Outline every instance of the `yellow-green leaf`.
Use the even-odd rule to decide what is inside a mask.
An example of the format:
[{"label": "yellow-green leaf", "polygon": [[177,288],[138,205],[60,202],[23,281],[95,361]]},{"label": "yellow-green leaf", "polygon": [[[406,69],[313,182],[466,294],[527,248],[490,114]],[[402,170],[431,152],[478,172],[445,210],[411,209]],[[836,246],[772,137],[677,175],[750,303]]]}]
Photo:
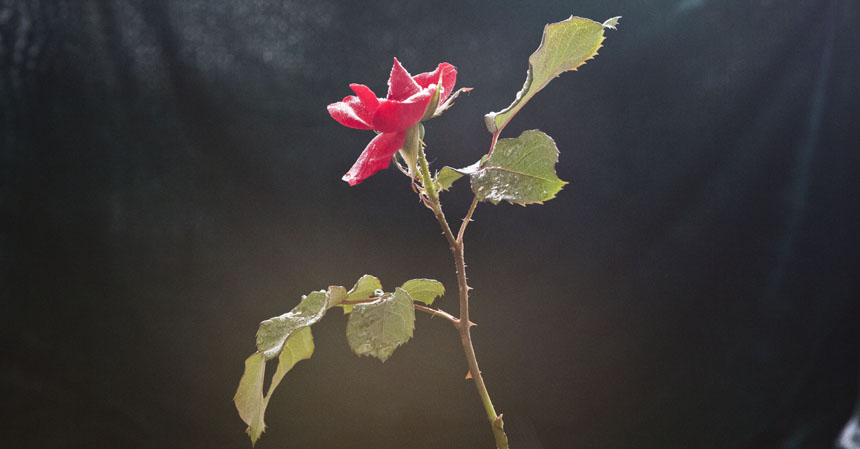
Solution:
[{"label": "yellow-green leaf", "polygon": [[554,198],[566,183],[557,177],[555,170],[559,152],[552,138],[537,129],[523,132],[518,138],[499,140],[491,156],[484,161],[480,169],[470,175],[471,186],[478,200],[491,202],[495,204],[503,200],[522,205],[538,203]]},{"label": "yellow-green leaf", "polygon": [[254,445],[265,429],[264,415],[273,392],[280,383],[287,372],[291,370],[297,362],[311,358],[314,350],[313,338],[309,327],[302,327],[294,332],[288,337],[278,358],[278,364],[265,397],[263,393],[263,387],[266,361],[262,352],[256,352],[246,359],[244,372],[234,397],[234,401],[241,418],[248,426],[246,430]]},{"label": "yellow-green leaf", "polygon": [[[286,373],[299,361],[310,358],[314,349],[310,326],[320,320],[324,315],[331,301],[340,301],[347,295],[344,287],[334,286],[327,292],[323,291],[313,292],[303,297],[300,303],[286,314],[266,320],[261,323],[256,336],[257,351],[246,359],[244,371],[233,399],[241,419],[248,425],[247,432],[253,444],[258,440],[265,429],[264,416],[269,400]],[[278,366],[273,376],[267,393],[263,395],[266,362],[278,356]]]},{"label": "yellow-green leaf", "polygon": [[287,313],[264,321],[260,324],[256,339],[258,351],[264,354],[266,360],[270,360],[279,355],[285,342],[292,332],[302,327],[309,326],[320,320],[327,310],[328,296],[325,291],[317,291],[303,297],[300,304]]},{"label": "yellow-green leaf", "polygon": [[264,417],[266,402],[263,395],[263,386],[265,370],[265,360],[262,353],[257,352],[246,358],[244,372],[241,378],[233,400],[241,418],[248,426],[246,431],[250,437],[253,445],[260,437],[265,428]]},{"label": "yellow-green leaf", "polygon": [[275,388],[279,385],[285,374],[291,370],[299,361],[308,359],[312,356],[314,349],[314,343],[310,327],[304,327],[295,331],[287,340],[279,356],[277,369],[273,376],[265,399],[267,404]]},{"label": "yellow-green leaf", "polygon": [[440,192],[449,189],[452,185],[455,182],[465,175],[469,175],[480,169],[480,165],[486,157],[485,155],[481,160],[465,168],[456,169],[445,165],[436,175],[435,181]]},{"label": "yellow-green leaf", "polygon": [[[377,290],[382,291],[382,285],[378,278],[371,275],[365,274],[357,281],[351,290],[349,290],[347,300],[354,301],[366,299],[377,296]],[[342,305],[342,307],[345,315],[351,312],[354,306],[352,305]]]},{"label": "yellow-green leaf", "polygon": [[327,309],[340,305],[344,300],[348,299],[348,293],[346,289],[342,286],[330,286],[327,292]]},{"label": "yellow-green leaf", "polygon": [[397,288],[393,294],[389,293],[370,303],[356,305],[347,322],[347,338],[350,348],[359,356],[373,356],[384,362],[389,358],[395,349],[409,340],[413,334],[415,317],[413,304],[413,300],[407,292],[401,288]]},{"label": "yellow-green leaf", "polygon": [[540,46],[529,58],[529,64],[526,81],[511,105],[501,111],[488,113],[485,117],[485,122],[490,133],[497,134],[504,128],[515,114],[540,90],[553,79],[565,71],[574,70],[596,55],[604,38],[604,28],[615,28],[620,17],[609,19],[602,24],[588,19],[572,16],[566,20],[546,25]]},{"label": "yellow-green leaf", "polygon": [[465,175],[452,167],[444,166],[436,175],[435,179],[436,185],[437,190],[440,192],[448,190],[457,180]]},{"label": "yellow-green leaf", "polygon": [[409,293],[413,300],[419,302],[429,305],[438,297],[444,295],[445,291],[444,285],[438,281],[430,279],[414,279],[406,282],[401,286],[402,289]]}]

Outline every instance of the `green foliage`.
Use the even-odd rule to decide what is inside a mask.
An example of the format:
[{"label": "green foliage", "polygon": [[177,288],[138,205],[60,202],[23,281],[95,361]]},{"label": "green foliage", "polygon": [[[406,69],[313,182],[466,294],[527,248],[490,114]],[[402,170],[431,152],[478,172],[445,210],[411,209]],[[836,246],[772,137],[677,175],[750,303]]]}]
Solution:
[{"label": "green foliage", "polygon": [[[299,304],[287,313],[261,322],[256,337],[257,351],[245,360],[245,369],[233,399],[241,418],[247,425],[247,432],[254,445],[265,429],[264,415],[271,396],[286,374],[301,360],[309,359],[313,353],[314,347],[310,326],[322,319],[328,309],[336,306],[343,307],[347,313],[356,307],[347,324],[347,336],[350,347],[359,355],[371,355],[385,361],[394,350],[412,337],[415,319],[412,292],[416,295],[416,300],[426,304],[432,303],[435,298],[444,294],[444,286],[437,281],[428,279],[414,279],[407,282],[393,293],[383,293],[380,279],[370,275],[363,275],[348,292],[343,286],[330,286],[327,291],[313,292],[303,297]],[[278,357],[278,364],[267,391],[263,393],[266,362]]]},{"label": "green foliage", "polygon": [[349,346],[358,356],[373,356],[384,362],[389,358],[395,349],[409,340],[413,334],[415,315],[413,304],[413,298],[403,289],[397,288],[393,294],[386,294],[371,303],[356,305],[348,320],[346,333]]},{"label": "green foliage", "polygon": [[498,134],[530,99],[553,79],[565,71],[574,70],[596,55],[604,38],[604,28],[614,28],[620,17],[609,19],[603,24],[587,19],[571,16],[568,20],[546,25],[540,46],[529,58],[529,64],[526,81],[511,105],[501,111],[488,113],[484,118],[490,134]]},{"label": "green foliage", "polygon": [[473,192],[480,201],[489,201],[495,204],[503,200],[522,205],[540,203],[553,198],[566,183],[557,177],[555,170],[559,152],[552,138],[538,130],[530,130],[522,133],[519,137],[511,139],[502,139],[498,141],[492,154],[473,165],[460,169],[444,166],[437,176],[437,181],[441,185],[448,187],[463,176],[469,175]]},{"label": "green foliage", "polygon": [[414,279],[406,282],[400,287],[409,294],[414,301],[421,302],[427,305],[431,305],[436,298],[444,295],[445,291],[444,285],[438,281],[430,279]]},{"label": "green foliage", "polygon": [[[554,167],[558,160],[558,151],[553,140],[545,134],[537,130],[523,132],[517,139],[502,139],[497,141],[489,154],[473,165],[460,169],[444,167],[437,173],[435,180],[440,191],[448,190],[454,182],[466,175],[470,176],[473,191],[479,200],[497,203],[504,200],[521,205],[539,203],[554,198],[556,194],[566,183],[557,177]],[[571,17],[565,21],[549,24],[545,27],[540,47],[530,56],[526,80],[512,104],[502,111],[489,113],[485,117],[487,129],[496,136],[532,97],[552,80],[565,71],[575,70],[597,54],[603,40],[605,28],[615,29],[620,17],[611,18],[602,23],[578,17]]]},{"label": "green foliage", "polygon": [[349,296],[348,292],[344,287],[340,286],[330,286],[328,290],[327,305],[327,309],[337,306],[344,307],[343,301],[348,300]]},{"label": "green foliage", "polygon": [[291,370],[296,363],[310,358],[314,350],[314,343],[310,327],[305,327],[295,331],[288,339],[279,355],[277,368],[274,374],[266,396],[267,400],[283,378],[286,373]]},{"label": "green foliage", "polygon": [[[347,299],[351,301],[356,301],[370,298],[371,297],[376,296],[376,290],[382,290],[382,285],[378,278],[374,276],[366,274],[360,278],[349,292]],[[342,305],[345,315],[351,312],[354,306],[352,305]]]},{"label": "green foliage", "polygon": [[552,138],[537,129],[523,132],[518,138],[499,140],[491,156],[485,160],[480,168],[470,174],[472,189],[477,198],[482,201],[489,201],[495,204],[503,200],[523,205],[543,202],[553,198],[566,183],[557,177],[555,170],[559,152]]},{"label": "green foliage", "polygon": [[[332,289],[328,292],[321,291],[312,293],[303,297],[299,305],[286,314],[263,321],[258,330],[256,339],[257,351],[246,359],[244,372],[234,397],[234,402],[242,420],[248,425],[247,432],[253,444],[258,440],[265,429],[264,416],[270,398],[284,376],[298,361],[310,358],[314,349],[312,335],[309,326],[320,320],[325,313],[332,297],[344,297],[345,289],[341,287]],[[263,387],[266,362],[278,356],[278,366],[272,380],[267,393],[263,396]]]},{"label": "green foliage", "polygon": [[266,320],[261,323],[256,336],[257,351],[263,353],[266,361],[273,359],[280,353],[287,338],[296,330],[313,324],[321,319],[327,309],[329,295],[323,291],[317,291],[303,297],[299,305],[286,314]]},{"label": "green foliage", "polygon": [[313,338],[309,327],[302,327],[291,334],[284,345],[279,357],[278,366],[265,396],[263,394],[263,388],[265,369],[265,360],[262,352],[257,352],[247,358],[245,362],[245,370],[234,397],[234,401],[241,418],[249,426],[246,430],[254,445],[265,429],[264,414],[272,394],[285,375],[299,361],[310,358],[314,350]]},{"label": "green foliage", "polygon": [[265,429],[264,418],[265,409],[268,401],[263,397],[263,388],[265,369],[265,361],[262,353],[257,352],[245,359],[245,368],[238,387],[233,399],[241,418],[248,426],[246,430],[252,441],[252,445],[258,440]]},{"label": "green foliage", "polygon": [[445,165],[437,174],[434,181],[436,182],[438,191],[440,192],[448,190],[454,183],[464,175],[461,171]]},{"label": "green foliage", "polygon": [[[264,416],[269,401],[274,391],[286,374],[297,362],[311,357],[314,347],[310,326],[320,320],[328,309],[347,299],[347,290],[340,286],[331,286],[328,291],[313,292],[303,297],[299,304],[287,313],[261,322],[256,337],[257,351],[246,359],[244,372],[234,397],[234,402],[242,420],[248,425],[246,430],[254,445],[265,429]],[[263,395],[263,388],[266,362],[278,357],[278,365],[267,392]]]}]

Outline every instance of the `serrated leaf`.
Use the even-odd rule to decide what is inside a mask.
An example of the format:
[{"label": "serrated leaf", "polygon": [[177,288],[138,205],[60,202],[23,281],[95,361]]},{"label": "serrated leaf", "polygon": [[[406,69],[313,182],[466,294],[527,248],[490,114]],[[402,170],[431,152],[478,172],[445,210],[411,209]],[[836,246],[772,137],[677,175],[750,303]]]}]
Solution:
[{"label": "serrated leaf", "polygon": [[260,325],[256,338],[257,348],[259,352],[263,353],[266,360],[270,360],[280,353],[286,340],[292,332],[302,327],[310,326],[320,320],[325,313],[328,303],[328,294],[324,291],[317,291],[303,297],[300,304],[287,313],[264,321]]},{"label": "serrated leaf", "polygon": [[445,166],[437,173],[435,181],[437,185],[437,190],[441,192],[449,189],[453,184],[455,182],[465,175],[461,173],[458,170],[448,166]]},{"label": "serrated leaf", "polygon": [[465,175],[470,175],[478,170],[483,159],[467,167],[458,169],[447,166],[445,166],[437,173],[435,181],[439,191],[444,191],[449,189],[452,185],[455,182]]},{"label": "serrated leaf", "polygon": [[[359,279],[348,293],[347,299],[353,301],[367,299],[376,295],[377,290],[382,290],[382,284],[377,277],[366,274]],[[355,305],[341,305],[345,314],[351,313]]]},{"label": "serrated leaf", "polygon": [[431,305],[436,298],[444,295],[445,291],[444,285],[438,281],[430,279],[414,279],[406,282],[400,287],[412,296],[410,297],[415,301],[430,305]]},{"label": "serrated leaf", "polygon": [[349,346],[358,356],[373,356],[384,362],[389,358],[395,349],[409,340],[413,334],[415,315],[412,298],[404,289],[397,288],[394,293],[386,294],[371,303],[356,305],[348,320],[346,332]]},{"label": "serrated leaf", "polygon": [[293,332],[287,340],[278,358],[278,365],[272,379],[267,394],[266,399],[267,403],[275,388],[279,385],[285,374],[291,370],[299,361],[308,359],[312,356],[314,349],[314,345],[313,338],[310,327],[304,327]]},{"label": "serrated leaf", "polygon": [[309,327],[303,327],[293,332],[284,344],[278,359],[278,365],[265,397],[263,393],[263,387],[266,361],[262,352],[256,352],[245,360],[245,369],[234,397],[234,402],[242,420],[248,425],[246,430],[254,445],[265,429],[264,415],[270,399],[275,389],[280,383],[286,373],[290,371],[297,362],[310,358],[314,350],[313,338]]},{"label": "serrated leaf", "polygon": [[604,38],[604,27],[615,27],[618,18],[609,19],[603,24],[588,19],[572,16],[566,20],[546,25],[540,46],[529,58],[529,64],[526,81],[511,105],[499,112],[491,112],[485,116],[485,122],[490,133],[497,134],[506,126],[514,115],[540,90],[553,79],[565,71],[574,70],[596,55]]},{"label": "serrated leaf", "polygon": [[499,140],[492,154],[484,162],[479,170],[470,175],[472,189],[479,201],[489,201],[495,204],[503,200],[523,205],[543,202],[553,198],[566,183],[557,177],[555,170],[559,152],[552,138],[537,129],[523,132],[518,138]]},{"label": "serrated leaf", "polygon": [[[246,359],[244,372],[234,397],[234,402],[242,420],[248,425],[247,432],[253,444],[258,440],[265,429],[264,416],[269,399],[284,376],[299,361],[309,358],[313,352],[313,343],[310,326],[320,320],[330,306],[330,301],[341,301],[347,295],[344,287],[332,286],[328,292],[324,291],[313,292],[303,297],[300,303],[288,313],[261,322],[256,336],[257,352]],[[278,356],[278,366],[265,396],[262,391],[264,379],[266,362]]]},{"label": "serrated leaf", "polygon": [[241,418],[248,426],[246,430],[252,441],[252,445],[258,440],[265,429],[264,418],[266,403],[263,394],[263,386],[265,370],[265,361],[262,353],[257,352],[245,359],[245,368],[233,400]]}]

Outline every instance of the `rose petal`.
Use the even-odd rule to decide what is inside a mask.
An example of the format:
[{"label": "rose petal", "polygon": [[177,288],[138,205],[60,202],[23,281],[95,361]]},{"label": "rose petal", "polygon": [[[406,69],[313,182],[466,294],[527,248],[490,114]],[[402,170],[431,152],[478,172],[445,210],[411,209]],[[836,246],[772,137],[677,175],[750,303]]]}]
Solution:
[{"label": "rose petal", "polygon": [[419,74],[413,77],[414,81],[423,88],[425,88],[432,84],[436,84],[439,80],[440,72],[442,79],[441,83],[443,89],[440,95],[439,104],[443,103],[451,94],[456,83],[456,78],[457,72],[456,67],[448,63],[444,62],[439,64],[433,72],[427,72]]},{"label": "rose petal", "polygon": [[349,85],[351,89],[355,92],[362,104],[371,117],[379,105],[379,100],[371,89],[364,85],[354,83]]},{"label": "rose petal", "polygon": [[334,119],[343,125],[351,128],[360,129],[374,129],[371,125],[373,120],[373,115],[369,113],[357,96],[348,96],[342,101],[328,105],[327,110]]},{"label": "rose petal", "polygon": [[388,167],[392,157],[403,145],[405,138],[405,132],[399,132],[395,133],[384,133],[377,136],[370,142],[351,168],[348,173],[345,174],[342,179],[353,186],[358,184],[378,171]]},{"label": "rose petal", "polygon": [[388,83],[389,89],[387,99],[392,100],[403,101],[422,90],[421,87],[415,82],[411,76],[402,66],[395,57],[394,62]]},{"label": "rose petal", "polygon": [[429,88],[423,90],[404,101],[383,100],[375,112],[372,122],[374,129],[383,132],[399,132],[404,131],[422,119],[435,90]]}]

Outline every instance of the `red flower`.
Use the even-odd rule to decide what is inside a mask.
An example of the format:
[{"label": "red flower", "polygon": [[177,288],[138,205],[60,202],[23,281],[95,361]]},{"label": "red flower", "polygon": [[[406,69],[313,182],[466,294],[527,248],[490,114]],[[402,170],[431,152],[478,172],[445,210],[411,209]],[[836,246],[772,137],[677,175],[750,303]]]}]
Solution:
[{"label": "red flower", "polygon": [[[331,116],[344,126],[357,129],[374,130],[380,133],[370,142],[349,171],[343,176],[343,180],[355,186],[376,172],[387,167],[394,154],[403,147],[407,131],[422,120],[436,115],[450,106],[451,94],[456,81],[456,68],[449,63],[441,63],[434,71],[411,76],[395,58],[388,83],[389,89],[386,99],[378,98],[370,88],[361,84],[349,84],[356,96],[347,96],[340,102],[330,104],[327,109]],[[441,85],[439,98],[435,105],[430,105],[437,89],[437,83]],[[429,106],[436,109],[428,111]]]}]

